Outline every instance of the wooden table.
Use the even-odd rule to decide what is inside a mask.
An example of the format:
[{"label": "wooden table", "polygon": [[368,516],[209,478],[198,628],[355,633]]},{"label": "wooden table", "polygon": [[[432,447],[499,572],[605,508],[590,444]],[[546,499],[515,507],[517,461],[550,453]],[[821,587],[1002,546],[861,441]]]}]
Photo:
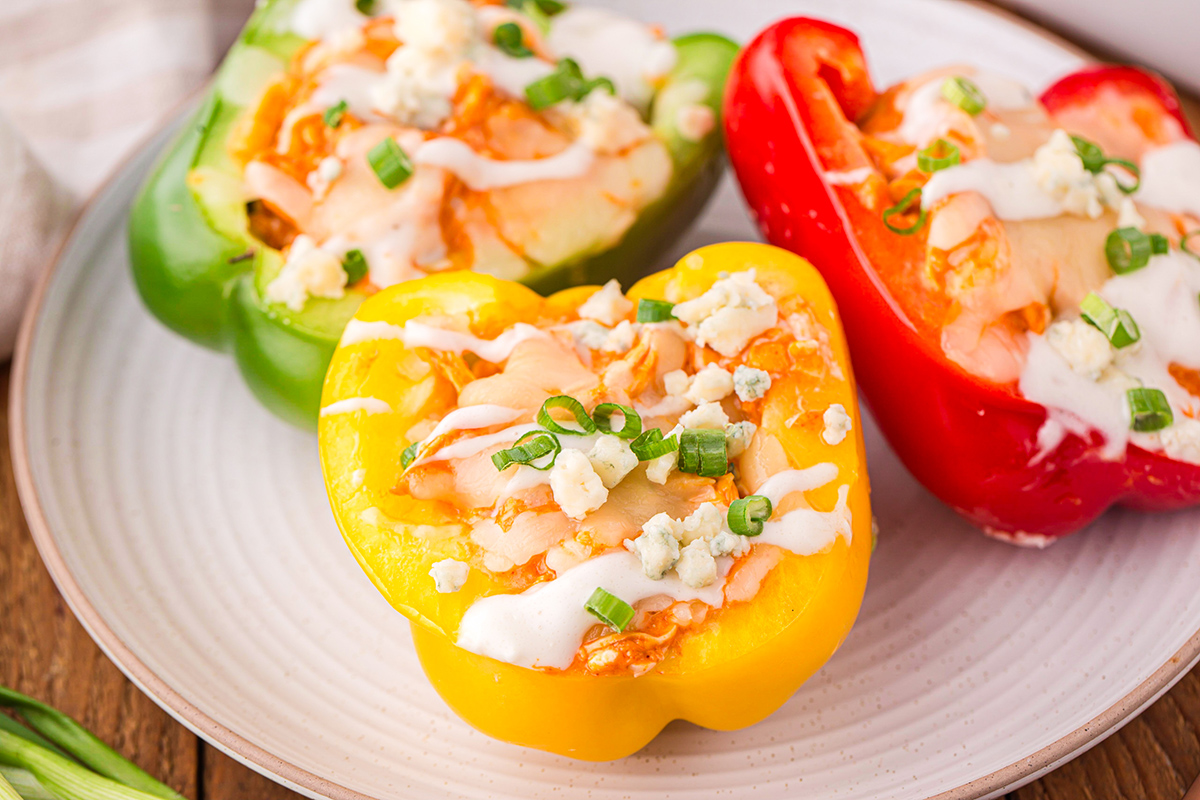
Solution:
[{"label": "wooden table", "polygon": [[[50,703],[76,718],[139,765],[190,798],[201,800],[298,800],[296,794],[238,764],[194,736],[134,687],[100,651],[70,612],[42,564],[26,527],[13,479],[8,432],[8,367],[0,367],[0,621],[0,683]],[[1052,773],[1009,795],[1007,800],[1179,800],[1200,773],[1200,670],[1191,672],[1152,707],[1101,744]],[[1200,131],[1200,104],[1188,102],[1188,113],[1194,127]]]}]

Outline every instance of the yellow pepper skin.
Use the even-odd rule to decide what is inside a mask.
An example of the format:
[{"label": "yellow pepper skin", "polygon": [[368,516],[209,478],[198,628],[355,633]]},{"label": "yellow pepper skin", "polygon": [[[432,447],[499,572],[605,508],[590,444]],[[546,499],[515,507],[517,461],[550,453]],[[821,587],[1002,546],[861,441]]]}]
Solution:
[{"label": "yellow pepper skin", "polygon": [[[778,438],[793,469],[831,461],[839,467],[838,480],[805,494],[811,506],[824,512],[835,507],[837,487],[848,483],[853,532],[851,544],[839,537],[828,550],[808,557],[785,552],[750,602],[733,603],[710,613],[704,624],[680,635],[669,654],[651,671],[638,677],[527,669],[468,652],[453,644],[462,615],[476,599],[505,589],[482,569],[474,568],[460,592],[438,594],[428,573],[433,563],[446,558],[470,560],[464,529],[444,507],[392,491],[401,475],[400,452],[409,442],[404,433],[422,419],[441,416],[455,405],[455,388],[424,360],[429,351],[407,350],[399,340],[377,340],[338,347],[325,383],[323,406],[354,397],[374,397],[389,403],[392,413],[354,412],[323,416],[318,430],[328,492],[342,534],[367,574],[392,605],[411,619],[415,646],[427,675],[443,699],[467,722],[495,738],[593,762],[621,758],[642,749],[670,720],[683,719],[716,730],[735,730],[760,721],[782,705],[835,651],[854,624],[865,589],[872,539],[868,480],[855,389],[845,340],[832,297],[813,265],[792,253],[762,244],[732,243],[706,247],[682,259],[676,266],[638,282],[628,296],[681,302],[705,292],[723,272],[756,268],[756,281],[779,301],[801,297],[829,335],[829,348],[842,376],[813,377],[798,367],[774,383],[764,401],[761,430]],[[432,276],[393,287],[365,301],[356,318],[398,324],[419,316],[464,319],[475,336],[493,338],[516,321],[534,322],[580,305],[596,287],[574,288],[543,299],[521,285],[465,272]],[[836,446],[823,442],[821,422],[796,423],[798,409],[820,410],[839,402],[853,418],[853,432]]]}]

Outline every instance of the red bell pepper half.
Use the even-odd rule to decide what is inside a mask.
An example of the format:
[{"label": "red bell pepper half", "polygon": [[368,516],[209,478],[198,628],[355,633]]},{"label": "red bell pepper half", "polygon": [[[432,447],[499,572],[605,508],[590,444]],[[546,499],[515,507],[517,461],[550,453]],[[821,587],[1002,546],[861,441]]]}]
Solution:
[{"label": "red bell pepper half", "polygon": [[[1038,433],[1049,414],[1045,408],[1023,398],[1014,384],[997,384],[972,374],[947,358],[921,309],[923,298],[901,295],[921,288],[895,279],[924,265],[925,236],[895,236],[852,187],[829,185],[825,173],[850,171],[872,164],[856,124],[878,99],[858,38],[848,30],[816,19],[792,18],[767,28],[743,51],[730,76],[724,117],[730,159],[755,219],[770,242],[805,255],[818,267],[835,295],[843,315],[859,383],[882,431],[910,472],[934,494],[984,531],[1019,544],[1043,546],[1054,538],[1080,529],[1114,504],[1149,510],[1176,509],[1200,503],[1200,467],[1130,445],[1122,459],[1106,460],[1099,455],[1103,439],[1097,432],[1085,439],[1071,433],[1047,453],[1039,446]],[[1160,77],[1132,67],[1092,66],[1067,76],[1048,89],[1040,99],[1054,116],[1091,102],[1098,91],[1110,90],[1179,121],[1175,136],[1191,136],[1175,93]]]}]

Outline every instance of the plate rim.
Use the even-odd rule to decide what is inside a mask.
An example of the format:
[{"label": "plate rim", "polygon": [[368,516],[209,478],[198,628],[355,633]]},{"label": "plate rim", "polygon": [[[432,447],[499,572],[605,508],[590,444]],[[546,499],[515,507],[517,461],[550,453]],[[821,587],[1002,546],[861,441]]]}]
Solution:
[{"label": "plate rim", "polygon": [[[28,383],[31,351],[47,294],[57,275],[64,255],[105,197],[143,149],[164,132],[211,86],[211,79],[165,114],[162,122],[123,157],[77,211],[65,235],[57,245],[37,281],[21,321],[10,372],[8,432],[15,483],[27,526],[40,556],[58,591],[92,640],[135,686],[188,730],[233,759],[272,780],[308,796],[333,800],[374,800],[378,798],[353,790],[270,753],[201,711],[152,670],[120,639],[92,604],[62,557],[40,500],[31,467],[27,434],[25,392]],[[1200,659],[1200,628],[1188,641],[1137,687],[1071,732],[1008,765],[931,797],[926,800],[976,800],[1020,787],[1090,749],[1121,728],[1178,682]],[[1019,28],[1083,59],[1095,61],[1093,54],[1041,26],[1006,9],[980,0],[958,0],[958,4],[968,6]]]}]

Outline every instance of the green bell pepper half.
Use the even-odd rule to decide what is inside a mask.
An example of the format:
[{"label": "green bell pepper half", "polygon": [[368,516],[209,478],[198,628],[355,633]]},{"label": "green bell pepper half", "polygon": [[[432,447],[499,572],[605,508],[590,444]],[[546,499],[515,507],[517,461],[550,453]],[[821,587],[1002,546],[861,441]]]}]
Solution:
[{"label": "green bell pepper half", "polygon": [[[165,326],[206,347],[232,352],[250,389],[269,410],[294,425],[315,430],[325,372],[342,330],[366,295],[350,289],[341,300],[310,298],[300,313],[263,300],[265,288],[283,267],[283,256],[250,234],[239,166],[227,154],[226,141],[237,118],[256,101],[264,86],[284,69],[305,40],[285,31],[295,0],[269,0],[260,4],[227,57],[199,110],[163,155],[134,202],[129,221],[130,260],[136,285],[145,305]],[[739,48],[733,41],[715,34],[699,33],[675,38],[678,61],[651,104],[649,124],[672,155],[674,173],[664,195],[644,209],[619,242],[599,253],[585,253],[553,266],[535,265],[523,282],[543,294],[576,284],[599,283],[615,276],[627,285],[652,265],[695,219],[715,189],[724,167],[720,114],[725,79]],[[713,130],[700,141],[688,141],[675,125],[681,106],[697,102],[697,82],[708,88],[703,101],[718,117]]]}]

